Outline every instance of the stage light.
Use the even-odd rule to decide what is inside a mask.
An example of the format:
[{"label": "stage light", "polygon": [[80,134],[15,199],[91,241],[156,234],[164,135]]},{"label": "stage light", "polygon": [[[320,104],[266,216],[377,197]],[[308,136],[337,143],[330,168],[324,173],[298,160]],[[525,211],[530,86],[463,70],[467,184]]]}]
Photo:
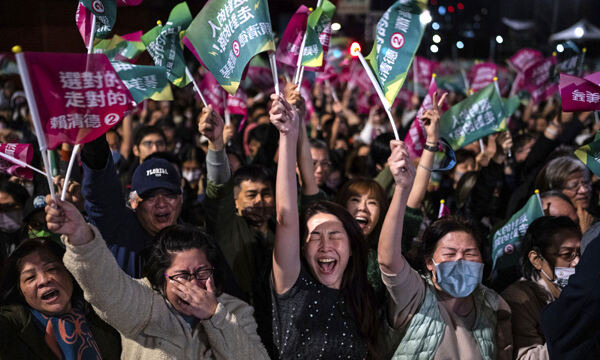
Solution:
[{"label": "stage light", "polygon": [[497,35],[496,37],[496,41],[498,44],[502,44],[503,42],[503,37],[501,35]]},{"label": "stage light", "polygon": [[463,3],[459,2],[457,5],[457,7],[459,10],[463,10],[464,8],[464,7]]},{"label": "stage light", "polygon": [[454,6],[448,6],[447,10],[448,10],[449,13],[454,13],[455,9]]},{"label": "stage light", "polygon": [[434,44],[433,43],[430,47],[430,51],[433,53],[437,53],[439,50],[438,46]]},{"label": "stage light", "polygon": [[434,35],[433,35],[432,39],[435,44],[436,42],[436,44],[441,42],[441,38],[440,35],[436,34]]},{"label": "stage light", "polygon": [[435,30],[439,30],[440,28],[440,24],[437,22],[433,22],[432,25],[432,29]]},{"label": "stage light", "polygon": [[457,41],[456,43],[456,47],[459,49],[463,49],[464,47],[464,43],[461,41]]},{"label": "stage light", "polygon": [[341,28],[341,24],[336,22],[334,23],[332,23],[331,28],[332,31],[339,31]]},{"label": "stage light", "polygon": [[425,25],[431,22],[432,20],[432,18],[430,12],[427,10],[425,10],[420,16],[420,21],[422,25]]},{"label": "stage light", "polygon": [[438,13],[441,15],[445,15],[446,13],[446,8],[443,6],[439,6],[438,9]]},{"label": "stage light", "polygon": [[563,45],[562,44],[558,44],[556,47],[557,52],[561,53],[565,50]]},{"label": "stage light", "polygon": [[578,27],[574,30],[575,36],[577,36],[579,38],[583,37],[583,36],[585,33],[584,29],[582,28],[584,27]]}]

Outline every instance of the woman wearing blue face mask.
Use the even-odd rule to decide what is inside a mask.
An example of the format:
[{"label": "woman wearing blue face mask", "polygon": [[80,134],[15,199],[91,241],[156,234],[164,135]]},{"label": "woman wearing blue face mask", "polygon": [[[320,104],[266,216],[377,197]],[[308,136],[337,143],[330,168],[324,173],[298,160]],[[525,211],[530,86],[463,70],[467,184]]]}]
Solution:
[{"label": "woman wearing blue face mask", "polygon": [[[422,235],[422,253],[423,267],[420,273],[412,269],[401,253],[402,222],[408,195],[396,190],[385,218],[378,247],[378,257],[383,281],[391,297],[388,312],[388,325],[394,329],[390,346],[393,359],[512,359],[512,341],[510,319],[510,308],[498,294],[482,285],[483,264],[479,239],[473,227],[463,219],[446,217],[433,222]],[[398,188],[404,184],[403,174],[411,171],[405,165],[395,160],[395,152],[401,152],[401,146],[394,148],[388,161]]]},{"label": "woman wearing blue face mask", "polygon": [[581,236],[579,226],[568,217],[543,216],[531,223],[526,233],[521,246],[521,266],[522,278],[503,291],[502,295],[512,308],[512,321],[515,358],[520,359],[548,359],[549,357],[545,339],[540,324],[540,315],[543,308],[560,296],[562,290],[567,284],[569,276],[575,273],[575,267],[579,261]]}]

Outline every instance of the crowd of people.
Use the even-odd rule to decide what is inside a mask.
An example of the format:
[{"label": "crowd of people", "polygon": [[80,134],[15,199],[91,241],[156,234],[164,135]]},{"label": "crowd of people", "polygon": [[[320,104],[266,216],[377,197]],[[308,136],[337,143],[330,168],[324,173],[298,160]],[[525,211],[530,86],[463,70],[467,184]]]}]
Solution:
[{"label": "crowd of people", "polygon": [[[406,143],[395,139],[385,113],[377,102],[370,103],[370,113],[361,115],[356,103],[364,94],[345,83],[329,87],[315,81],[309,100],[290,82],[278,96],[257,88],[248,89],[247,118],[234,114],[228,125],[212,105],[203,107],[190,88],[174,88],[175,101],[146,101],[106,134],[83,145],[72,179],[66,184],[62,175],[53,177],[57,192],[66,187],[67,201],[51,198],[46,178],[36,174],[31,181],[5,174],[0,175],[0,256],[2,260],[0,318],[0,359],[549,359],[600,359],[599,241],[593,241],[600,233],[600,182],[572,152],[592,139],[600,127],[592,113],[563,113],[558,94],[537,105],[525,97],[510,121],[510,131],[495,133],[455,151],[456,165],[449,171],[436,171],[442,104],[454,105],[466,96],[453,91],[433,94],[433,108],[420,114],[426,130],[426,145],[421,157],[411,158]],[[538,188],[544,215],[530,224],[517,250],[518,263],[502,271],[492,271],[492,235],[524,204]],[[0,101],[0,143],[37,143],[25,97],[15,79],[3,79]],[[394,107],[393,114],[402,140],[424,99],[415,96],[410,102]],[[62,174],[73,148],[66,143],[56,151],[54,166]],[[440,199],[451,213],[440,217]],[[314,112],[307,115],[307,100],[314,104]],[[38,153],[32,165],[42,168]]]}]

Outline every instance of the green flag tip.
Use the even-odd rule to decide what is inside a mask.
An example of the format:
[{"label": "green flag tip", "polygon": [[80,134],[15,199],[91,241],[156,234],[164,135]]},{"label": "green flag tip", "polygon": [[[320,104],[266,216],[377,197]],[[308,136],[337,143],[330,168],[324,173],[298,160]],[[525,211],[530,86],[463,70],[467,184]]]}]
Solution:
[{"label": "green flag tip", "polygon": [[587,52],[587,48],[583,48],[583,50],[582,50],[584,53]]},{"label": "green flag tip", "polygon": [[557,52],[553,52],[552,55],[552,56],[556,57],[557,56]]},{"label": "green flag tip", "polygon": [[185,30],[181,30],[183,31],[180,31],[179,36],[180,34],[180,37],[184,35],[186,31]]},{"label": "green flag tip", "polygon": [[432,73],[432,77],[434,78],[438,75],[436,73]]},{"label": "green flag tip", "polygon": [[496,78],[495,76],[493,79],[494,82],[497,82],[498,80],[497,76]]},{"label": "green flag tip", "polygon": [[314,10],[312,9],[314,8],[310,7],[307,9],[311,12]]},{"label": "green flag tip", "polygon": [[162,25],[162,21],[161,20],[157,20],[156,24],[157,22],[157,25]]},{"label": "green flag tip", "polygon": [[539,195],[540,192],[539,189],[535,189],[534,193],[537,195]]},{"label": "green flag tip", "polygon": [[12,52],[16,54],[21,53],[23,51],[21,46],[20,45],[16,45],[12,47]]},{"label": "green flag tip", "polygon": [[440,204],[445,204],[445,200],[443,199],[441,199],[440,202]]}]

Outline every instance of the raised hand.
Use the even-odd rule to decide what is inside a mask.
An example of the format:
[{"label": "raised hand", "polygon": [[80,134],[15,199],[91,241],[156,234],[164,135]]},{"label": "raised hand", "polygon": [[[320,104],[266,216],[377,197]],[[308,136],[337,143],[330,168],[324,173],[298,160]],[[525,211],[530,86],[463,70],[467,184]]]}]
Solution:
[{"label": "raised hand", "polygon": [[281,134],[290,135],[298,135],[299,116],[297,111],[291,106],[283,96],[274,94],[270,96],[273,102],[269,114],[271,123],[279,130]]},{"label": "raised hand", "polygon": [[60,234],[67,235],[70,243],[74,245],[80,245],[92,241],[94,236],[90,228],[77,208],[72,204],[68,202],[63,202],[59,200],[53,201],[50,195],[46,195],[46,201],[47,205],[45,209],[46,213],[46,220],[48,229],[52,232]]},{"label": "raised hand", "polygon": [[175,294],[185,302],[181,304],[182,309],[187,313],[184,315],[191,315],[201,320],[210,319],[215,312],[218,304],[216,297],[216,291],[214,285],[212,275],[206,282],[206,289],[187,280],[182,279],[176,280],[169,280],[173,287]]},{"label": "raised hand", "polygon": [[[75,205],[79,211],[83,211],[84,207],[84,199],[81,193],[81,183],[71,180],[70,180],[68,184],[65,200]],[[54,182],[58,189],[57,193],[61,195],[64,184],[64,176],[60,175],[54,178]]]},{"label": "raised hand", "polygon": [[390,147],[392,151],[387,163],[393,176],[396,186],[399,186],[408,191],[412,188],[416,172],[416,170],[412,162],[408,153],[408,149],[404,142],[397,140],[392,140],[390,143]]},{"label": "raised hand", "polygon": [[306,107],[305,100],[302,96],[297,85],[290,82],[286,84],[284,92],[286,101],[296,108],[300,119],[304,119],[306,112]]},{"label": "raised hand", "polygon": [[444,93],[439,100],[437,99],[438,93],[434,92],[432,100],[433,106],[433,110],[424,110],[421,116],[426,132],[427,136],[426,142],[432,146],[436,146],[438,142],[439,138],[440,118],[441,115],[440,108],[444,102],[448,93]]},{"label": "raised hand", "polygon": [[223,136],[224,122],[220,115],[212,109],[212,105],[207,105],[209,106],[203,108],[200,117],[198,121],[198,129],[201,134],[208,138],[210,142],[214,147],[223,146]]}]

